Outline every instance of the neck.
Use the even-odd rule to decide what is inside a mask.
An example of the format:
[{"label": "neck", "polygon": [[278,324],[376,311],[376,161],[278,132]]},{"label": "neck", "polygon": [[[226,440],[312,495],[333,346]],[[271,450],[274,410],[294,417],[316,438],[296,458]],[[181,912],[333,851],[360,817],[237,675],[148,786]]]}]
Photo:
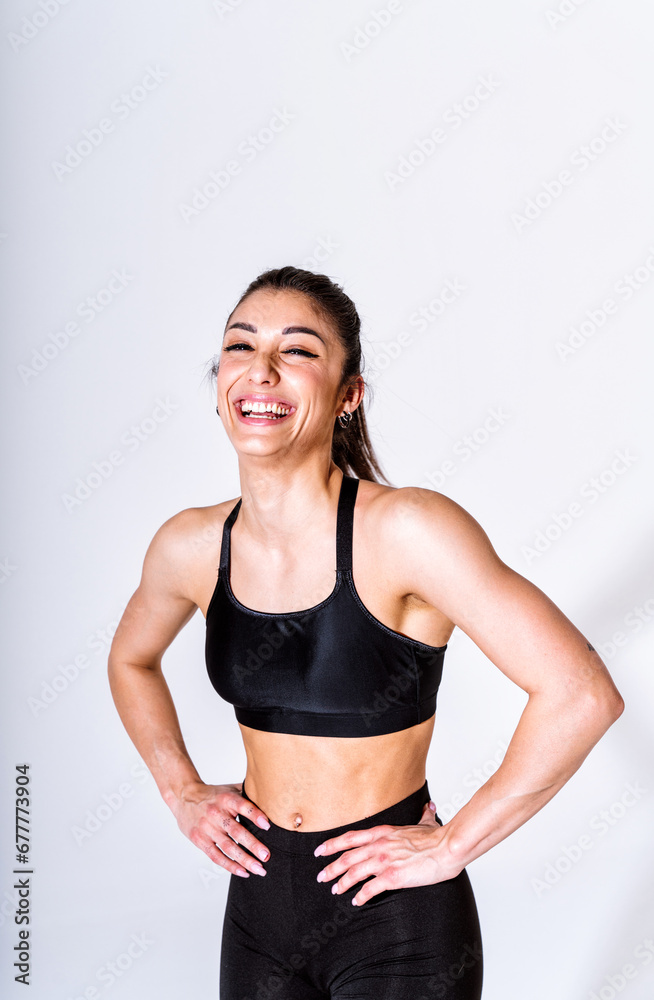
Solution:
[{"label": "neck", "polygon": [[290,469],[283,464],[251,462],[251,456],[244,456],[239,461],[239,473],[242,501],[239,516],[241,527],[249,535],[272,547],[282,546],[290,539],[295,539],[305,526],[310,528],[320,522],[322,515],[329,516],[337,502],[342,479],[341,470],[330,460],[312,458]]}]

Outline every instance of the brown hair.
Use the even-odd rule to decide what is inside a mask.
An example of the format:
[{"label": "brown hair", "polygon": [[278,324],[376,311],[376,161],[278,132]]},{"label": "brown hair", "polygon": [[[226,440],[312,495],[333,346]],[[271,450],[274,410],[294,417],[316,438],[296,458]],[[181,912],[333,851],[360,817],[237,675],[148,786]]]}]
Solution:
[{"label": "brown hair", "polygon": [[[346,355],[342,373],[342,386],[362,373],[364,362],[360,339],[361,321],[354,303],[339,285],[323,274],[319,274],[290,266],[264,271],[248,285],[230,315],[251,294],[262,289],[289,290],[307,295],[318,312],[330,322],[344,347]],[[348,427],[344,428],[335,419],[331,458],[344,474],[377,482],[383,481],[391,485],[380,466],[369,438],[362,401],[354,411]],[[215,361],[210,372],[215,376],[219,365]],[[369,386],[364,383],[367,392]]]}]

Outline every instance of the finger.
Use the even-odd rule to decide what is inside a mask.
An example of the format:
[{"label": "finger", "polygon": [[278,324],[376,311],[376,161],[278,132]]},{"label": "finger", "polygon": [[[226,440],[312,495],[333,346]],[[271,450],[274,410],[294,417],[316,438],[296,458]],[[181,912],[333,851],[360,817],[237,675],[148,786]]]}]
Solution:
[{"label": "finger", "polygon": [[432,824],[438,825],[435,815],[436,807],[434,802],[431,799],[423,808],[422,814],[419,823],[424,824]]},{"label": "finger", "polygon": [[236,807],[240,801],[248,802],[235,794],[233,802],[228,804],[235,812],[231,815],[213,801],[207,804],[205,815],[200,823],[201,829],[211,840],[216,841],[218,833],[223,831],[236,842],[244,845],[263,860],[268,860],[270,853],[266,845],[260,842],[253,834],[237,821],[235,817],[238,813]]},{"label": "finger", "polygon": [[216,834],[214,843],[222,853],[237,863],[241,867],[252,873],[264,876],[267,873],[265,869],[256,858],[243,849],[228,836],[222,833]]},{"label": "finger", "polygon": [[213,842],[198,831],[193,831],[189,838],[193,844],[206,854],[213,862],[231,873],[245,877],[249,877],[249,874],[238,861],[232,859],[227,855]]},{"label": "finger", "polygon": [[359,848],[349,850],[323,868],[317,875],[317,881],[323,882],[327,882],[341,875],[345,872],[352,866],[364,862],[370,857],[371,845],[367,844]]},{"label": "finger", "polygon": [[252,853],[257,855],[261,860],[265,861],[269,859],[270,853],[269,849],[250,832],[234,819],[228,816],[223,818],[221,826],[224,831],[235,843],[240,844]]},{"label": "finger", "polygon": [[336,882],[332,886],[332,893],[339,894],[343,892],[372,875],[377,875],[382,871],[386,863],[381,863],[379,857],[373,856],[368,858],[364,861],[349,868],[347,872]]},{"label": "finger", "polygon": [[235,795],[235,801],[234,814],[240,814],[245,816],[261,828],[266,830],[270,828],[270,823],[266,815],[254,803],[240,795]]},{"label": "finger", "polygon": [[387,824],[356,831],[349,831],[337,837],[326,840],[315,849],[314,856],[321,856],[356,847],[369,843],[381,836],[385,835],[395,827]]},{"label": "finger", "polygon": [[399,874],[392,868],[387,868],[379,874],[365,882],[361,889],[354,896],[350,902],[354,905],[362,905],[371,898],[380,893],[389,889],[397,888]]}]

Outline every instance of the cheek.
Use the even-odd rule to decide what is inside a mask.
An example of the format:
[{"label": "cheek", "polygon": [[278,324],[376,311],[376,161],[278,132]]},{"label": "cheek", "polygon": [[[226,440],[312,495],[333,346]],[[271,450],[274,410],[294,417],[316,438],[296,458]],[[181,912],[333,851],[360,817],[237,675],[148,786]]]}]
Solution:
[{"label": "cheek", "polygon": [[239,376],[243,368],[243,364],[239,364],[238,360],[227,354],[219,358],[219,367],[216,376],[216,386],[219,392],[226,392]]},{"label": "cheek", "polygon": [[332,401],[336,398],[337,390],[338,373],[326,367],[308,366],[289,373],[291,379],[294,375],[302,384],[305,391],[315,397],[316,401],[331,406]]}]

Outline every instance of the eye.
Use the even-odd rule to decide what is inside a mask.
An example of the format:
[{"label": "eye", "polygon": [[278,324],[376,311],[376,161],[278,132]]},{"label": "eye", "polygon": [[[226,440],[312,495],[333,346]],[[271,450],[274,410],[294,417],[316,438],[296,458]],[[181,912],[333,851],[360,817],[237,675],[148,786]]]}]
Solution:
[{"label": "eye", "polygon": [[[318,357],[318,355],[299,348],[292,348],[282,352],[288,354],[296,354],[312,358]],[[233,351],[242,349],[249,350],[253,350],[252,346],[242,342],[238,342],[230,345],[224,348],[225,351]]]}]

